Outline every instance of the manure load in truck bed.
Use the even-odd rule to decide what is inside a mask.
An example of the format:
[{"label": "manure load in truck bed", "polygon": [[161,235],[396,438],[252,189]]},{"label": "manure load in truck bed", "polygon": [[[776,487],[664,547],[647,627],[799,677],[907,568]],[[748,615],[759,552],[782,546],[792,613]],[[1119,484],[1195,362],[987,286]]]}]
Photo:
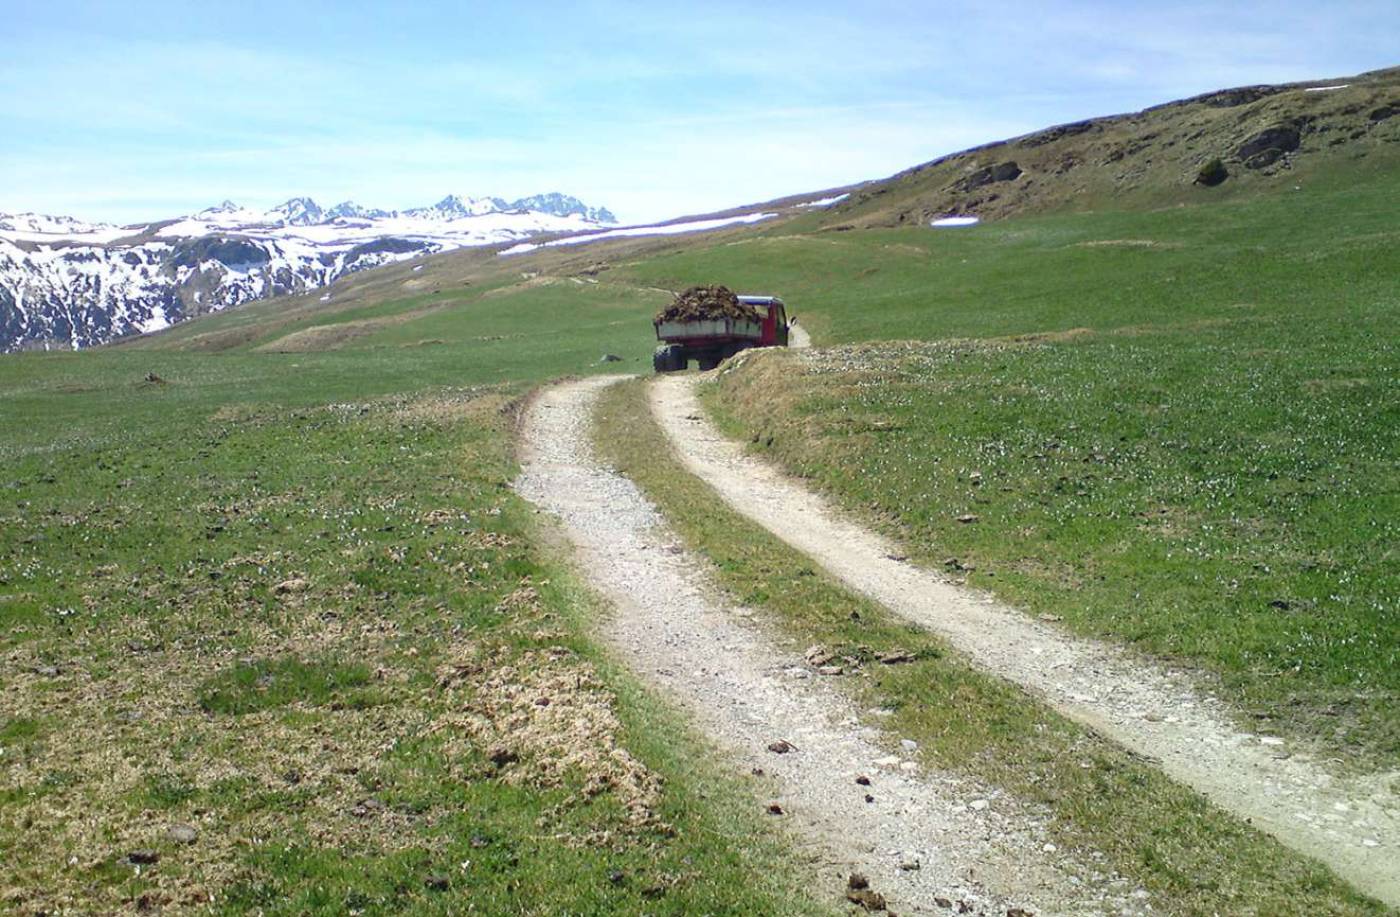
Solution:
[{"label": "manure load in truck bed", "polygon": [[679,294],[672,303],[657,313],[654,320],[655,324],[686,322],[712,322],[730,319],[740,322],[763,323],[764,314],[754,306],[741,302],[734,292],[722,285],[692,287]]}]

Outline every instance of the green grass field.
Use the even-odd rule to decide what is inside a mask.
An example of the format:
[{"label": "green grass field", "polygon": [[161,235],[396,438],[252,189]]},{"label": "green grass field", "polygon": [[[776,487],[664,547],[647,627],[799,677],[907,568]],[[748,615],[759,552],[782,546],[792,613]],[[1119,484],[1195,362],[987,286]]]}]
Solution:
[{"label": "green grass field", "polygon": [[294,914],[481,913],[823,913],[800,886],[802,871],[764,817],[753,789],[724,774],[697,739],[587,640],[592,602],[538,546],[532,514],[511,493],[511,418],[523,384],[480,384],[501,375],[538,378],[563,367],[449,358],[396,348],[375,355],[193,355],[120,351],[0,360],[0,432],[8,484],[0,508],[0,843],[0,910],[22,914],[139,911]]}]

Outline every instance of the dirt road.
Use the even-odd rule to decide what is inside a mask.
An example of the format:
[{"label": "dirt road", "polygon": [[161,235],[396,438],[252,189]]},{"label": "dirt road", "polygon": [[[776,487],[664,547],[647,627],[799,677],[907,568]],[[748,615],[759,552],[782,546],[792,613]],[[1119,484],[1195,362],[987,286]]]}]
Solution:
[{"label": "dirt road", "polygon": [[730,506],[808,555],[849,586],[908,619],[942,635],[980,667],[1020,685],[1070,717],[1090,725],[1127,748],[1158,761],[1165,772],[1270,833],[1289,846],[1322,861],[1359,888],[1395,907],[1400,903],[1400,773],[1343,781],[1275,738],[1238,731],[1219,700],[1200,694],[1186,674],[1164,669],[1103,644],[1083,639],[999,604],[986,595],[951,584],[939,574],[901,562],[898,548],[848,519],[815,494],[721,436],[706,418],[694,395],[695,375],[657,378],[651,387],[653,411],[686,468],[710,484]]},{"label": "dirt road", "polygon": [[[599,465],[589,445],[590,409],[611,378],[597,378],[546,389],[531,404],[524,422],[522,468],[517,491],[556,517],[575,549],[578,568],[616,610],[601,635],[636,672],[682,706],[741,773],[760,772],[770,798],[802,847],[812,847],[822,883],[821,896],[838,903],[851,872],[862,872],[898,913],[949,912],[937,899],[967,903],[972,914],[1004,914],[1015,906],[1040,914],[1144,914],[1150,904],[1148,893],[1054,849],[1042,834],[1046,814],[1025,810],[993,789],[963,778],[919,772],[906,746],[885,747],[880,732],[861,726],[851,701],[813,674],[803,658],[757,627],[744,609],[725,604],[707,581],[703,564],[684,550],[669,527],[631,481]],[[768,747],[781,740],[792,748],[779,754]]]}]

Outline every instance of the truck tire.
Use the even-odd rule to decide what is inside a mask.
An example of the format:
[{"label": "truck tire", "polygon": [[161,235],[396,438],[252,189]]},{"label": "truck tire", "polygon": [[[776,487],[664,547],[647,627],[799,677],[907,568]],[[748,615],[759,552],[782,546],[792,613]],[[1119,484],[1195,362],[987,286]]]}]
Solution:
[{"label": "truck tire", "polygon": [[721,356],[713,353],[708,353],[698,358],[697,363],[700,371],[709,371],[715,369],[721,361]]},{"label": "truck tire", "polygon": [[686,361],[683,348],[673,345],[666,345],[656,349],[653,356],[653,366],[656,373],[668,373],[685,369]]}]

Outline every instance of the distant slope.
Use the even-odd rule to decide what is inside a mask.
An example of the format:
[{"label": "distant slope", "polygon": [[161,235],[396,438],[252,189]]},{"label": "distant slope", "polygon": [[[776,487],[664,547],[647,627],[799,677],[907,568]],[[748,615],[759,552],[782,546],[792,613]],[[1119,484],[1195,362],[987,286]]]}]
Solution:
[{"label": "distant slope", "polygon": [[[1400,157],[1400,67],[1352,77],[1278,86],[1255,86],[1224,90],[1123,115],[1092,118],[943,157],[867,185],[830,211],[828,225],[885,226],[924,222],[948,214],[971,214],[985,219],[1063,210],[1120,209],[1167,206],[1283,189],[1315,169],[1373,156]],[[1224,170],[1203,178],[1201,171],[1215,159]]]},{"label": "distant slope", "polygon": [[[972,213],[985,220],[1068,211],[1132,212],[1280,195],[1304,183],[1342,188],[1363,185],[1400,168],[1400,68],[1354,77],[1287,86],[1259,86],[1224,90],[1131,114],[1091,119],[954,154],[884,179],[674,220],[675,224],[720,226],[709,232],[663,236],[613,232],[569,239],[569,245],[543,246],[504,258],[483,248],[451,252],[408,265],[388,266],[341,279],[328,291],[261,302],[132,343],[162,349],[219,350],[266,346],[306,328],[356,322],[353,335],[318,332],[318,350],[372,341],[375,329],[425,310],[451,309],[508,291],[560,281],[573,286],[617,279],[625,266],[650,265],[659,271],[669,256],[695,252],[696,271],[668,272],[643,284],[644,290],[714,280],[783,292],[816,304],[843,298],[852,285],[867,286],[873,269],[862,244],[834,248],[838,230],[926,226],[929,219],[951,213]],[[1228,175],[1213,187],[1196,182],[1202,167],[1217,157]],[[764,261],[759,250],[784,252],[773,264]],[[749,225],[719,224],[771,213]],[[900,332],[882,327],[877,336],[900,336]],[[314,340],[302,334],[299,348]],[[654,273],[645,266],[632,275]],[[853,263],[841,260],[849,248]]]}]

